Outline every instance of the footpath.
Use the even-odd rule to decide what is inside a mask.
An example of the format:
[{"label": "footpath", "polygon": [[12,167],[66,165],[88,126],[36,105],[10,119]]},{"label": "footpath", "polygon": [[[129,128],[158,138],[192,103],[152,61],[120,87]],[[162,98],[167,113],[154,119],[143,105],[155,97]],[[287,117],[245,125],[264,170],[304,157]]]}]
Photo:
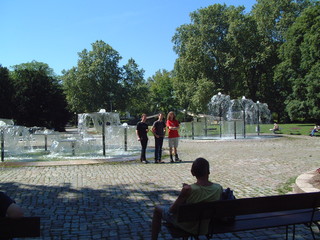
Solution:
[{"label": "footpath", "polygon": [[[296,177],[303,173],[320,167],[319,148],[320,143],[319,138],[312,138],[305,136],[288,136],[274,139],[256,140],[201,141],[184,140],[180,141],[179,152],[183,162],[170,164],[168,158],[163,159],[168,163],[162,164],[142,164],[136,161],[87,164],[74,164],[62,166],[24,166],[6,167],[0,164],[0,190],[6,192],[16,200],[25,210],[25,216],[41,216],[41,239],[116,239],[150,239],[151,222],[153,207],[158,204],[171,204],[176,198],[183,183],[191,183],[195,181],[191,175],[190,170],[192,162],[196,157],[203,157],[209,160],[211,169],[211,180],[219,183],[224,187],[233,188],[237,198],[273,195],[279,194],[278,190],[283,188]],[[252,231],[230,234],[217,235],[215,239],[252,239],[257,240],[268,239],[285,239],[285,228],[277,228]],[[303,225],[296,228],[296,239],[311,239],[309,229]],[[159,239],[167,240],[172,239],[164,227]],[[150,145],[154,142],[150,138]]]}]

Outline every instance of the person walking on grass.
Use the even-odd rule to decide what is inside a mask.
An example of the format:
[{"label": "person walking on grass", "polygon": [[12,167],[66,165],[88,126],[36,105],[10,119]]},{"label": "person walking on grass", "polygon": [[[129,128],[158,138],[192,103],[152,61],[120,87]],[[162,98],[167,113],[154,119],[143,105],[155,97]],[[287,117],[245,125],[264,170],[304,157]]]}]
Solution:
[{"label": "person walking on grass", "polygon": [[173,111],[172,111],[168,113],[166,125],[168,129],[168,138],[169,142],[170,160],[172,164],[174,162],[173,157],[174,155],[175,157],[175,161],[177,162],[181,162],[181,161],[178,156],[177,150],[179,141],[179,131],[178,133],[180,123],[176,120],[176,117]]},{"label": "person walking on grass", "polygon": [[149,163],[146,159],[146,150],[148,141],[148,137],[147,134],[149,130],[146,122],[147,118],[147,116],[146,114],[142,114],[140,123],[139,121],[136,128],[136,133],[138,140],[139,141],[140,141],[142,149],[141,150],[141,154],[140,161],[144,163]]},{"label": "person walking on grass", "polygon": [[162,154],[162,150],[163,142],[166,131],[166,126],[163,120],[164,115],[162,114],[164,113],[159,113],[158,118],[153,124],[152,131],[154,135],[155,143],[155,163],[165,163],[161,160]]}]

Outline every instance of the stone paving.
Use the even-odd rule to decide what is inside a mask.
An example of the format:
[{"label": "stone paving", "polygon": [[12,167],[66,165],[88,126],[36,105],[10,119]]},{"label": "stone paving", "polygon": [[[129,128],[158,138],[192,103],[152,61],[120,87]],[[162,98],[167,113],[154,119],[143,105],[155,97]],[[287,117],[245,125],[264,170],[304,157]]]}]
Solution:
[{"label": "stone paving", "polygon": [[[279,194],[277,189],[282,188],[288,180],[310,170],[318,168],[320,163],[319,151],[320,139],[300,136],[288,136],[283,138],[260,140],[199,141],[180,141],[179,151],[183,162],[172,164],[142,164],[135,161],[114,163],[60,166],[40,166],[22,167],[6,167],[0,164],[0,190],[6,192],[16,200],[25,210],[25,216],[41,216],[41,239],[150,239],[151,234],[150,230],[153,207],[158,204],[170,204],[177,197],[183,182],[191,184],[194,180],[190,173],[191,164],[194,159],[201,156],[209,160],[211,165],[211,180],[220,183],[224,187],[229,187],[235,190],[235,194],[238,198]],[[250,231],[217,235],[214,239],[285,239],[285,228],[274,229]],[[309,230],[303,226],[299,226],[296,231],[296,239],[312,239]],[[172,239],[164,227],[158,239]],[[152,138],[150,143],[152,147]]]}]

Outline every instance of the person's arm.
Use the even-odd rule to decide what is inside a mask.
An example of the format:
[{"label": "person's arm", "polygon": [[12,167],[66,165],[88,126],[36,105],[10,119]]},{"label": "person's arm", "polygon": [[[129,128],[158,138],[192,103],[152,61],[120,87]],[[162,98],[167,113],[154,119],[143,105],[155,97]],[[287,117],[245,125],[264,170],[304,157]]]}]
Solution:
[{"label": "person's arm", "polygon": [[138,141],[140,141],[140,138],[138,129],[136,129],[136,133]]},{"label": "person's arm", "polygon": [[168,129],[173,130],[178,130],[179,127],[173,126],[168,126]]},{"label": "person's arm", "polygon": [[176,120],[173,124],[173,126],[169,126],[169,129],[172,130],[179,130],[179,122],[177,121]]},{"label": "person's arm", "polygon": [[181,204],[184,204],[189,196],[190,196],[191,192],[191,186],[187,184],[183,184],[183,187],[178,197],[175,201],[171,206],[170,208],[170,212],[173,213],[177,212],[178,208]]},{"label": "person's arm", "polygon": [[178,120],[177,123],[176,130],[179,130],[180,126],[180,124]]},{"label": "person's arm", "polygon": [[166,128],[168,128],[169,131],[170,127],[168,122],[167,120],[165,124]]},{"label": "person's arm", "polygon": [[166,134],[166,125],[163,129],[163,136],[167,135]]},{"label": "person's arm", "polygon": [[156,128],[154,125],[152,128],[152,132],[155,137],[158,138],[159,138],[159,135],[156,134]]}]

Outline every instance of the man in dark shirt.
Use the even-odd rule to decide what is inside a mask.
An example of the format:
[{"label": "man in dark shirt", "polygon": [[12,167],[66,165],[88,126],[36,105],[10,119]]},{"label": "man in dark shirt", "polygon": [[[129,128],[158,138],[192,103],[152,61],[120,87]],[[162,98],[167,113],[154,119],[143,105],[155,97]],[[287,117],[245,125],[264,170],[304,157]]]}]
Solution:
[{"label": "man in dark shirt", "polygon": [[152,131],[154,135],[155,141],[155,163],[164,163],[161,159],[162,154],[162,150],[163,142],[166,131],[166,126],[164,122],[163,121],[163,113],[159,113],[158,120],[153,123]]},{"label": "man in dark shirt", "polygon": [[146,114],[142,114],[141,121],[137,123],[136,132],[138,139],[138,141],[140,141],[142,149],[141,150],[141,154],[140,161],[144,163],[149,163],[146,159],[146,150],[148,141],[148,137],[147,134],[149,130],[148,127],[147,123],[146,125],[147,116]]}]

